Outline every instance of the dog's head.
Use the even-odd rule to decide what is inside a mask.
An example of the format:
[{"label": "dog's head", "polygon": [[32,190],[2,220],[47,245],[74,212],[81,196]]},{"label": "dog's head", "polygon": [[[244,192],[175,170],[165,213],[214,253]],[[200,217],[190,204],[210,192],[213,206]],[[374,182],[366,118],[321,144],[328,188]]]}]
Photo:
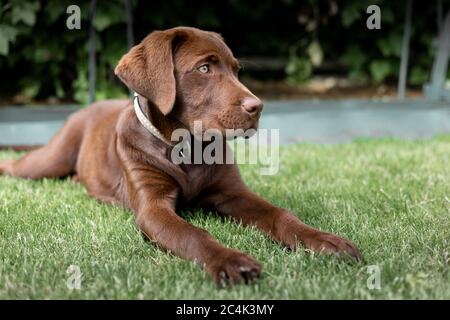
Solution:
[{"label": "dog's head", "polygon": [[170,115],[177,119],[193,133],[194,127],[194,121],[201,121],[203,131],[210,129],[218,129],[224,135],[226,129],[256,129],[262,108],[262,102],[246,88],[238,79],[238,71],[240,67],[238,62],[219,34],[186,27],[179,27],[163,31],[154,31],[121,58],[115,70],[116,75],[130,88],[146,98],[164,115]]}]

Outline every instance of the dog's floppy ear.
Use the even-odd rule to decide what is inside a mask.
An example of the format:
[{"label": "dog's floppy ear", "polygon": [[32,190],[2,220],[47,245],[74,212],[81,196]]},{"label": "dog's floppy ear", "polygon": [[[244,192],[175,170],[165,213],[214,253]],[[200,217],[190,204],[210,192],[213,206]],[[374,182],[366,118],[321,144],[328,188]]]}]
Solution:
[{"label": "dog's floppy ear", "polygon": [[175,102],[176,92],[176,84],[174,72],[173,51],[174,39],[185,36],[178,31],[154,31],[122,57],[115,69],[115,74],[131,89],[150,100],[165,116],[171,111]]}]

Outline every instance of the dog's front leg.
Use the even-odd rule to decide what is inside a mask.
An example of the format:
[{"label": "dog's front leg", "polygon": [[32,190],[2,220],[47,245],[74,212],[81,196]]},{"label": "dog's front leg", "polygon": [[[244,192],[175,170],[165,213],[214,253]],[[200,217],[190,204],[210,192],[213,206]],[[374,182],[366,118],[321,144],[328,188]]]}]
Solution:
[{"label": "dog's front leg", "polygon": [[348,240],[333,234],[321,231],[305,224],[298,217],[288,210],[276,207],[265,200],[247,188],[237,175],[230,171],[227,177],[230,179],[223,179],[214,186],[211,190],[217,190],[220,192],[210,192],[209,197],[205,200],[205,204],[212,205],[218,212],[230,217],[246,225],[255,226],[267,233],[276,240],[281,242],[293,250],[297,249],[300,243],[305,249],[309,249],[319,253],[332,253],[338,255],[347,255],[359,260],[361,256],[360,252],[354,244]]},{"label": "dog's front leg", "polygon": [[293,250],[297,249],[299,243],[305,248],[320,253],[332,253],[338,255],[348,255],[358,260],[361,258],[361,254],[354,244],[348,240],[333,234],[321,231],[305,224],[291,212],[285,209],[275,207],[249,190],[229,197],[227,200],[221,202],[217,207],[218,211],[237,220],[242,222],[247,225],[253,225],[264,231],[277,240],[288,246]]},{"label": "dog's front leg", "polygon": [[177,188],[175,184],[170,181],[165,181],[163,176],[155,178],[148,175],[134,181],[141,181],[134,184],[131,193],[131,204],[136,214],[136,222],[141,231],[158,245],[183,258],[198,262],[208,271],[215,281],[221,284],[230,283],[249,282],[260,275],[260,264],[249,256],[238,251],[225,247],[216,241],[206,230],[193,226],[176,214],[175,207]]}]

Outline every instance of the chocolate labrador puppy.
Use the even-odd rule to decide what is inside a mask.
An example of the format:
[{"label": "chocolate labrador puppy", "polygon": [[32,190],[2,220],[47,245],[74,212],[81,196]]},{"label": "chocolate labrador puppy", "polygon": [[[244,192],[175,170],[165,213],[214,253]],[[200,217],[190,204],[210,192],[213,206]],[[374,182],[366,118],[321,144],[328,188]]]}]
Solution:
[{"label": "chocolate labrador puppy", "polygon": [[[206,231],[190,224],[177,215],[176,210],[191,204],[213,208],[222,215],[251,226],[255,226],[294,251],[300,246],[314,251],[361,258],[359,251],[350,241],[329,233],[323,232],[304,224],[291,211],[274,206],[250,190],[242,181],[236,164],[175,164],[171,159],[173,145],[171,137],[174,130],[181,128],[189,130],[195,137],[193,121],[201,121],[204,130],[213,128],[225,133],[225,129],[242,129],[257,128],[263,103],[238,80],[239,64],[219,34],[186,27],[179,27],[168,30],[153,32],[121,58],[115,70],[116,75],[131,89],[137,93],[134,102],[118,100],[98,102],[72,115],[63,127],[48,144],[27,154],[17,161],[0,161],[0,174],[33,179],[70,176],[84,185],[90,195],[104,202],[120,204],[134,211],[137,225],[148,238],[181,257],[198,261],[218,283],[249,282],[260,275],[261,265],[248,255],[220,244]],[[225,139],[222,146],[228,148]]]}]

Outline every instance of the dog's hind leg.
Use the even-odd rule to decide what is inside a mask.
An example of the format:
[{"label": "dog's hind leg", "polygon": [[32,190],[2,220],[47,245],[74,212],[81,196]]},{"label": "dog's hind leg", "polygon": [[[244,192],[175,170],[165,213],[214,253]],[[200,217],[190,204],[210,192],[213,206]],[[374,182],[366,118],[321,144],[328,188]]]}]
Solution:
[{"label": "dog's hind leg", "polygon": [[52,138],[48,144],[25,155],[18,160],[6,160],[0,161],[0,174],[23,178],[38,179],[47,177],[51,178],[62,177],[66,176],[74,172],[79,148],[81,142],[84,129],[84,112],[78,112],[70,117],[69,119],[56,135]]}]

